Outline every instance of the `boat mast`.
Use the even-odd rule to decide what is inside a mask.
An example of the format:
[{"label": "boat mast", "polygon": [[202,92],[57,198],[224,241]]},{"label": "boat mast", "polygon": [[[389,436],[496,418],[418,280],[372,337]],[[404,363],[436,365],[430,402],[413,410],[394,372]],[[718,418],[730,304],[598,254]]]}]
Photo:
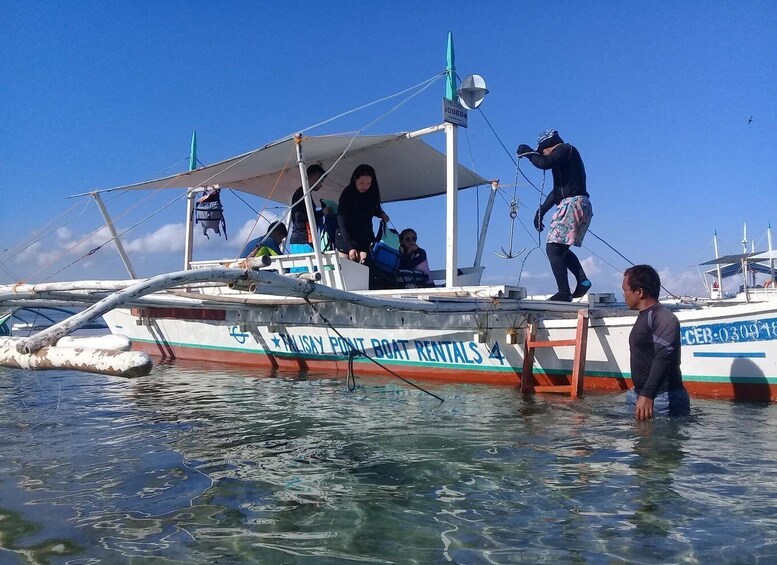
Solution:
[{"label": "boat mast", "polygon": [[768,223],[767,231],[768,249],[770,257],[769,263],[770,267],[770,286],[774,286],[775,276],[775,262],[772,256],[773,248],[772,239],[772,235],[771,222]]},{"label": "boat mast", "polygon": [[[186,229],[185,245],[184,270],[189,270],[192,261],[193,239],[193,224],[194,204],[195,192],[190,188],[187,189],[185,230]],[[197,158],[196,154],[197,150],[196,129],[192,135],[189,164],[189,171],[195,170],[197,165]]]},{"label": "boat mast", "polygon": [[[447,174],[446,225],[446,288],[457,286],[457,242],[456,238],[458,194],[457,139],[457,126],[446,121],[445,125],[446,139],[446,170]],[[446,99],[454,102],[456,95],[456,87],[455,61],[452,32],[449,32],[447,45],[446,92]]]},{"label": "boat mast", "polygon": [[[316,264],[319,272],[324,276],[323,260],[321,254],[320,239],[315,214],[315,208],[312,199],[309,182],[307,175],[307,166],[304,159],[302,149],[302,134],[295,135],[295,142],[298,164],[302,183],[305,206],[309,224]],[[317,182],[321,183],[321,179]]]},{"label": "boat mast", "polygon": [[[723,298],[723,283],[721,267],[719,260],[718,238],[717,234],[717,230],[715,230],[713,239],[716,264],[717,275],[718,289],[719,294],[718,298]],[[705,282],[706,285],[706,279]]]},{"label": "boat mast", "polygon": [[743,226],[743,238],[742,242],[743,248],[743,253],[745,256],[742,260],[742,271],[744,287],[745,295],[747,299],[747,291],[749,287],[747,277],[748,273],[747,264],[747,258],[746,256],[748,252],[747,245],[748,241],[747,236],[747,227],[745,222]]}]

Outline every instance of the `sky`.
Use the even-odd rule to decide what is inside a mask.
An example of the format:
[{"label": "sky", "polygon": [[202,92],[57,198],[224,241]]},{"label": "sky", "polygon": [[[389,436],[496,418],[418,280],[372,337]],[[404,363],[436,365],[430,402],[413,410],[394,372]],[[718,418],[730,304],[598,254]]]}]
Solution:
[{"label": "sky", "polygon": [[[226,2],[4,1],[0,19],[5,34],[0,66],[0,186],[6,197],[0,212],[0,283],[128,277],[113,246],[106,245],[102,219],[91,199],[71,196],[185,171],[192,132],[197,131],[200,162],[207,164],[234,156],[420,83],[444,71],[447,32],[453,32],[458,76],[480,74],[490,90],[480,109],[470,112],[468,129],[460,129],[459,161],[500,185],[484,253],[484,283],[522,285],[532,293],[556,291],[543,246],[531,222],[541,196],[516,170],[515,149],[520,142],[535,145],[538,132],[552,127],[581,151],[595,217],[581,249],[576,250],[597,292],[619,292],[622,270],[632,263],[650,263],[660,271],[665,288],[676,294],[704,293],[698,263],[714,258],[713,235],[717,230],[721,255],[741,252],[745,223],[749,245],[766,250],[768,224],[777,221],[777,42],[775,2],[603,2],[434,1]],[[104,200],[138,274],[148,276],[182,268],[185,204],[180,191],[110,193]],[[223,196],[229,239],[196,237],[194,259],[233,257],[249,237],[264,233],[256,214],[284,214],[285,203],[268,203],[248,195],[228,193]],[[385,205],[396,228],[414,227],[434,269],[444,267],[444,199]],[[365,130],[373,134],[419,129],[441,122],[442,80]],[[473,264],[479,211],[484,210],[488,189],[463,191],[459,201],[459,264]],[[309,132],[314,134],[357,130],[387,112],[397,99]],[[521,159],[520,169],[536,187],[542,187],[543,173]],[[506,260],[496,254],[512,248],[518,257]],[[510,220],[510,201],[518,201],[516,220]],[[426,140],[442,150],[443,138]]]}]

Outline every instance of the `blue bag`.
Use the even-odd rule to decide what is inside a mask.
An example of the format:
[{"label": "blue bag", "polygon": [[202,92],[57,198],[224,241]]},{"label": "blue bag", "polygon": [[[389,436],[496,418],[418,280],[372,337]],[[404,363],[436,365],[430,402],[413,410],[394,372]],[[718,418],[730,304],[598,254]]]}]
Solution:
[{"label": "blue bag", "polygon": [[377,241],[373,244],[370,256],[370,266],[380,271],[392,273],[398,269],[400,255],[399,248],[399,234],[393,229],[389,229],[385,222],[381,222],[380,228],[379,228]]}]

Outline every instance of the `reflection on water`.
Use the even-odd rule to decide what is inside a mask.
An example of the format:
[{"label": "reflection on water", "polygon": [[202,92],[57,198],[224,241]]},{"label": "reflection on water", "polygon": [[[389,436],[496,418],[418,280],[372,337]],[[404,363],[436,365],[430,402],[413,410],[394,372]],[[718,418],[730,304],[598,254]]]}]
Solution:
[{"label": "reflection on water", "polygon": [[559,397],[523,397],[512,388],[432,385],[444,403],[393,381],[362,379],[354,392],[348,392],[343,377],[256,372],[177,364],[157,367],[151,376],[133,381],[69,372],[42,373],[0,368],[0,563],[467,563],[768,562],[777,558],[774,449],[777,410],[772,406],[696,400],[691,419],[637,424],[622,414],[623,396],[591,396],[575,403]]}]

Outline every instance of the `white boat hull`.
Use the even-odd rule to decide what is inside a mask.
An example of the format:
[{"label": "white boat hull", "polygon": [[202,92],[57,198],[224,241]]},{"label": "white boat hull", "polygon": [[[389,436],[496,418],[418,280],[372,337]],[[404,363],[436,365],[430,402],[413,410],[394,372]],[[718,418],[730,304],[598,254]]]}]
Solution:
[{"label": "white boat hull", "polygon": [[[503,303],[500,310],[459,313],[387,311],[352,304],[326,303],[316,304],[317,313],[308,304],[276,304],[252,305],[239,309],[209,310],[174,308],[117,309],[104,316],[112,332],[129,336],[135,348],[160,357],[299,369],[346,370],[351,360],[357,373],[398,374],[407,378],[426,378],[444,381],[518,385],[521,377],[526,316],[532,314],[539,318],[539,339],[573,339],[576,328],[575,305],[564,312],[538,310],[535,302],[530,309],[523,307],[531,301],[514,301],[515,308]],[[757,303],[709,306],[676,310],[682,329],[682,369],[686,386],[695,396],[764,400],[777,399],[777,301]],[[636,314],[621,307],[591,307],[585,371],[585,390],[625,390],[630,384],[628,336]],[[571,370],[575,347],[567,346],[537,350],[534,371],[564,383]]]}]

